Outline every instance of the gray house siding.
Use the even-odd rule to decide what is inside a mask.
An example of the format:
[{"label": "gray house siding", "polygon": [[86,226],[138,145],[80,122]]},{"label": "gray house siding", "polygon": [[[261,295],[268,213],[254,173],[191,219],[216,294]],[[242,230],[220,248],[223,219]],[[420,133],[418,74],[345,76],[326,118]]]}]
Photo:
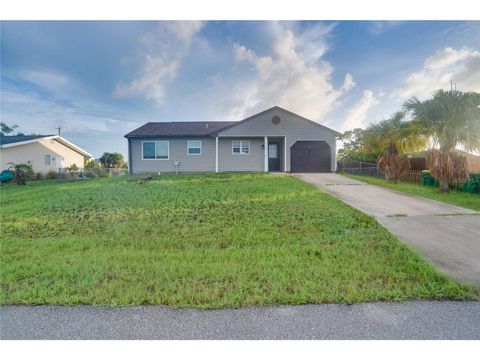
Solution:
[{"label": "gray house siding", "polygon": [[[297,116],[286,111],[274,108],[239,124],[226,129],[218,133],[218,137],[243,137],[256,136],[279,137],[287,136],[287,144],[286,159],[287,167],[286,171],[290,171],[290,148],[296,141],[307,140],[316,141],[323,140],[331,147],[331,171],[335,171],[336,163],[336,134],[331,130]],[[280,123],[275,126],[272,122],[272,117],[276,115],[280,117]],[[253,162],[258,161],[252,157],[252,167],[256,166]]]},{"label": "gray house siding", "polygon": [[[131,139],[131,157],[130,164],[132,173],[159,172],[176,172],[175,161],[179,161],[180,165],[178,170],[181,172],[215,172],[215,139],[210,137],[184,138],[171,138]],[[146,160],[142,159],[142,141],[169,141],[169,160],[164,160],[150,159]],[[202,151],[201,155],[187,155],[187,140],[202,140]]]},{"label": "gray house siding", "polygon": [[[261,148],[264,143],[263,138],[254,138],[239,137],[235,138],[219,138],[218,152],[219,162],[219,172],[238,171],[264,171],[264,150]],[[248,155],[232,154],[232,140],[250,140],[250,154]],[[215,161],[214,157],[213,161]]]}]

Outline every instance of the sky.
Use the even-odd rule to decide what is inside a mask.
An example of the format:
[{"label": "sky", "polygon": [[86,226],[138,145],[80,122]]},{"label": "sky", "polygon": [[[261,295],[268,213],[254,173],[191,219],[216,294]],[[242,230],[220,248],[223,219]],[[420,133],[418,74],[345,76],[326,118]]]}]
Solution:
[{"label": "sky", "polygon": [[123,135],[150,121],[196,121],[239,120],[276,105],[280,106],[339,131],[343,131],[377,122],[399,110],[404,101],[413,96],[426,99],[437,88],[449,89],[452,80],[461,91],[480,91],[480,22],[437,21],[185,21],[2,21],[0,25],[1,47],[0,120],[10,125],[16,124],[23,133],[54,134],[60,125],[64,137],[98,157],[104,152],[120,152],[127,156],[127,142]]}]

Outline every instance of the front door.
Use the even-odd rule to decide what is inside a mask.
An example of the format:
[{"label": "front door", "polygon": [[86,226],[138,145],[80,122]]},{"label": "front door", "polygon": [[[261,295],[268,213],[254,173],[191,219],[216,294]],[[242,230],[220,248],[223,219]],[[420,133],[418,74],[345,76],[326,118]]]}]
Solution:
[{"label": "front door", "polygon": [[269,163],[268,161],[269,167],[269,171],[280,171],[280,163],[279,154],[278,147],[279,149],[278,143],[269,143],[268,146],[268,157]]}]

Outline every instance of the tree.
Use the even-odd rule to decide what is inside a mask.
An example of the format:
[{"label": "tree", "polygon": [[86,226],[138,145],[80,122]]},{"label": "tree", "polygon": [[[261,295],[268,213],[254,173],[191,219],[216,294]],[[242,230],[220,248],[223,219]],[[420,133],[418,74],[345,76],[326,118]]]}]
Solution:
[{"label": "tree", "polygon": [[353,130],[346,131],[343,135],[339,137],[339,140],[343,142],[343,148],[339,149],[338,153],[338,157],[339,161],[375,161],[380,154],[377,152],[372,152],[367,150],[364,145],[364,136],[365,130],[360,128],[356,128]]},{"label": "tree", "polygon": [[462,146],[465,151],[480,151],[480,93],[469,92],[436,90],[430,99],[421,101],[414,96],[404,104],[404,109],[412,115],[414,119],[424,130],[425,135],[432,140],[432,148],[429,152],[427,159],[427,164],[433,176],[439,180],[441,191],[449,191],[449,184],[460,184],[466,181],[469,175],[466,161],[466,157],[455,152],[456,146]]},{"label": "tree", "polygon": [[100,158],[100,163],[101,163],[103,167],[110,168],[120,168],[124,165],[124,161],[123,156],[122,154],[116,152],[112,153],[105,152]]},{"label": "tree", "polygon": [[[0,122],[0,135],[2,136],[6,136],[10,134],[12,134],[13,136],[13,132],[18,128],[18,125],[12,125],[10,126],[3,122]],[[18,132],[15,135],[25,135],[21,132],[16,131]]]},{"label": "tree", "polygon": [[405,114],[402,112],[396,112],[389,118],[383,120],[376,124],[372,124],[365,130],[364,137],[364,145],[367,150],[371,152],[380,154],[376,161],[380,172],[384,175],[387,180],[393,180],[395,183],[400,178],[406,174],[410,166],[409,160],[406,156],[407,153],[424,149],[428,140],[422,133],[417,123],[405,121]]},{"label": "tree", "polygon": [[99,168],[99,164],[93,159],[88,159],[90,160],[85,160],[84,164],[84,168]]}]

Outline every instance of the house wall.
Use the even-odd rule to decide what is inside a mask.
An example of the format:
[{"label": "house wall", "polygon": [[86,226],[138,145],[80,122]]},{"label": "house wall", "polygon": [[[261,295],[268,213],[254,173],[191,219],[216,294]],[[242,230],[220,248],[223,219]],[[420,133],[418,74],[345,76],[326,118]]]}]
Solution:
[{"label": "house wall", "polygon": [[[174,164],[176,160],[180,162],[179,172],[215,172],[215,139],[207,137],[199,137],[197,138],[162,138],[140,139],[131,139],[131,173],[159,172],[175,172],[176,168]],[[169,141],[169,160],[152,159],[142,160],[142,142],[145,141]],[[202,155],[187,155],[187,140],[202,140]]]},{"label": "house wall", "polygon": [[[271,137],[278,136],[280,137],[287,136],[287,171],[290,171],[290,147],[297,141],[304,140],[319,141],[320,139],[328,143],[331,149],[331,171],[335,171],[336,163],[336,136],[334,132],[329,129],[290,113],[277,109],[272,109],[240,124],[219,132],[218,137],[238,137],[261,136],[267,136]],[[274,115],[279,116],[281,120],[279,124],[274,125],[271,120]]]},{"label": "house wall", "polygon": [[[219,172],[238,171],[264,171],[264,151],[261,146],[264,145],[264,138],[259,138],[238,137],[236,138],[219,138]],[[250,154],[248,155],[232,154],[232,140],[250,140]]]},{"label": "house wall", "polygon": [[[83,167],[84,163],[84,156],[64,145],[54,139],[42,139],[37,142],[0,149],[0,169],[2,170],[7,169],[9,165],[6,165],[10,162],[17,163],[25,163],[30,162],[34,171],[39,172],[46,173],[51,170],[59,171],[59,168],[64,168],[75,164],[79,167]],[[51,160],[50,165],[45,165],[45,155],[51,155]]]}]

